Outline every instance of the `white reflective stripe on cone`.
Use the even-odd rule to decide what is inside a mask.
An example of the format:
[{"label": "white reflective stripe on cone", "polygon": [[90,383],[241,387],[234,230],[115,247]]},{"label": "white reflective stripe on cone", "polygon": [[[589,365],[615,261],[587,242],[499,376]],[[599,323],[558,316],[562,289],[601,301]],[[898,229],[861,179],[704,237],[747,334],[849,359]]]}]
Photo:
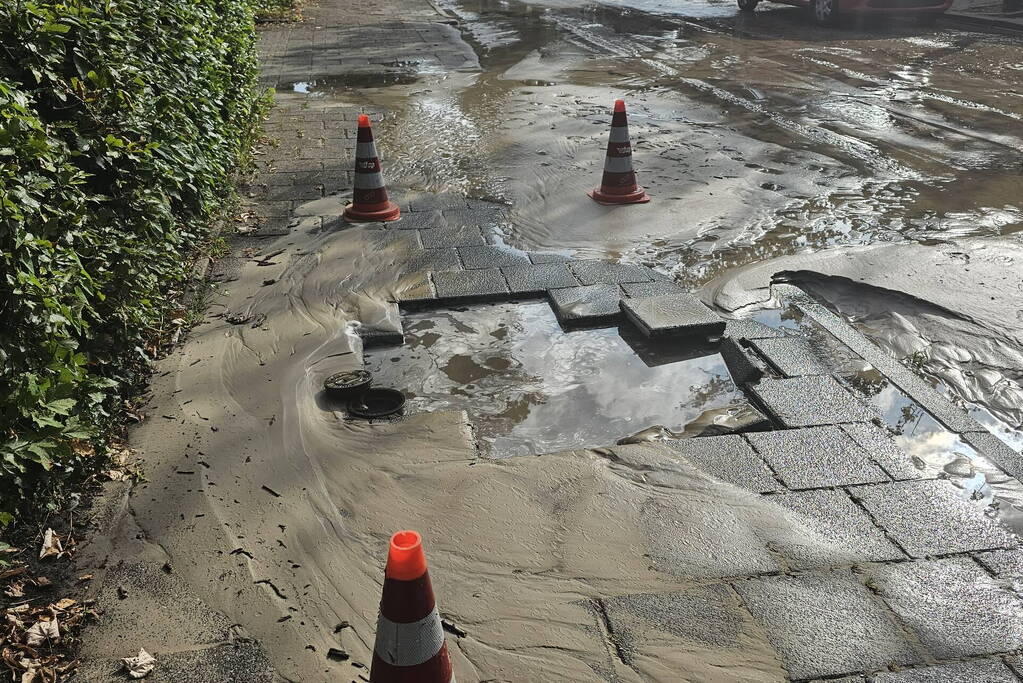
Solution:
[{"label": "white reflective stripe on cone", "polygon": [[381,173],[354,173],[353,189],[378,189],[384,187],[384,181]]},{"label": "white reflective stripe on cone", "polygon": [[609,157],[606,157],[606,159],[604,170],[608,172],[617,173],[626,173],[633,170],[632,161],[631,156],[621,157]]},{"label": "white reflective stripe on cone", "polygon": [[369,159],[376,158],[377,154],[375,146],[375,142],[359,142],[356,147],[356,158]]},{"label": "white reflective stripe on cone", "polygon": [[627,143],[630,139],[628,126],[623,126],[619,127],[611,127],[609,137],[609,141],[613,143]]},{"label": "white reflective stripe on cone", "polygon": [[440,650],[444,643],[444,634],[436,606],[427,616],[418,621],[410,623],[400,623],[392,622],[381,614],[378,619],[375,653],[385,662],[394,666],[407,667],[419,665],[433,658]]}]

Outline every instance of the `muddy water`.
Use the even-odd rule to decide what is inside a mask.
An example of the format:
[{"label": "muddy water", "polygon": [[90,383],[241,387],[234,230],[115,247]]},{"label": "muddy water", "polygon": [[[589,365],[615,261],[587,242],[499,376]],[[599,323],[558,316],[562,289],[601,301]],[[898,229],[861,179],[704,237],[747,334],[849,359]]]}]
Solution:
[{"label": "muddy water", "polygon": [[[393,111],[381,134],[389,175],[397,182],[428,191],[453,190],[509,204],[511,211],[502,238],[517,247],[647,263],[694,289],[745,265],[797,253],[888,242],[940,243],[952,239],[1014,235],[1023,228],[1023,126],[1023,39],[920,27],[910,20],[877,20],[842,29],[813,28],[798,9],[764,5],[754,16],[738,16],[730,3],[621,0],[582,5],[565,1],[443,0],[443,8],[459,18],[461,35],[480,56],[480,72],[413,74],[416,82],[358,92]],[[638,177],[655,199],[647,205],[611,209],[593,204],[584,193],[599,181],[610,101],[619,95],[628,101]],[[972,406],[1008,427],[1023,427],[1023,389],[1010,376],[1011,388],[949,387]],[[325,83],[318,94],[336,96],[337,88]]]},{"label": "muddy water", "polygon": [[735,387],[721,358],[713,348],[694,348],[673,356],[639,355],[615,327],[563,334],[547,302],[478,307],[406,316],[404,347],[372,349],[365,353],[366,368],[372,372],[377,383],[401,386],[410,397],[408,411],[466,410],[487,455],[498,456],[551,453],[572,448],[604,446],[656,424],[677,432],[708,410],[724,409],[740,400],[743,394]]}]

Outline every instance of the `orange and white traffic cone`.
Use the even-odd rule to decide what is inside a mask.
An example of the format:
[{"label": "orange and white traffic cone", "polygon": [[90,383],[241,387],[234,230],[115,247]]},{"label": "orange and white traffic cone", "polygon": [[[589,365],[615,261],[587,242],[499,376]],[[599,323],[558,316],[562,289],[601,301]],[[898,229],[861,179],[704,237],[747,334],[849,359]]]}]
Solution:
[{"label": "orange and white traffic cone", "polygon": [[625,103],[620,99],[615,101],[611,128],[607,147],[606,158],[601,187],[588,193],[596,202],[606,205],[633,204],[649,202],[650,198],[637,183],[632,163],[632,151],[629,133]]},{"label": "orange and white traffic cone", "polygon": [[436,604],[420,535],[414,531],[400,531],[391,536],[370,678],[371,683],[455,683],[439,614]]},{"label": "orange and white traffic cone", "polygon": [[358,128],[354,180],[353,202],[345,207],[344,218],[350,222],[394,221],[400,217],[400,208],[389,199],[376,149],[369,117],[363,113],[358,119]]}]

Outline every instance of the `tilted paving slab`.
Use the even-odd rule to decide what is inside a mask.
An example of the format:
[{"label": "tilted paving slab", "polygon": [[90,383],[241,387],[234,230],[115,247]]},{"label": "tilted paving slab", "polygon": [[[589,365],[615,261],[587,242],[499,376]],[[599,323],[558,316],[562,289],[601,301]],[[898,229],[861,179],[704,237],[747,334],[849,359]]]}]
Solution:
[{"label": "tilted paving slab", "polygon": [[825,487],[890,481],[882,469],[872,461],[870,454],[837,426],[821,426],[812,428],[750,433],[744,436],[789,488],[800,489]]},{"label": "tilted paving slab", "polygon": [[1004,663],[996,659],[984,659],[965,662],[958,662],[908,669],[896,672],[880,672],[872,676],[873,683],[1020,683]]},{"label": "tilted paving slab", "polygon": [[998,577],[1016,581],[1023,581],[1023,548],[1014,548],[1012,549],[996,550],[978,553],[973,556]]},{"label": "tilted paving slab", "polygon": [[871,423],[853,423],[840,425],[842,429],[859,445],[866,450],[879,465],[895,480],[902,480],[921,479],[926,477],[925,473],[914,465],[912,457],[898,446],[885,428]]},{"label": "tilted paving slab", "polygon": [[866,422],[878,416],[877,411],[860,401],[831,376],[808,376],[795,378],[777,379],[765,379],[750,387],[752,394],[762,403],[769,415],[785,428],[793,428],[820,425],[831,425],[856,422]]},{"label": "tilted paving slab", "polygon": [[872,566],[869,571],[871,584],[907,627],[917,634],[924,646],[939,660],[1013,651],[1023,647],[1023,602],[1014,592],[992,577],[968,557],[960,557],[931,561]]},{"label": "tilted paving slab", "polygon": [[625,299],[620,300],[620,307],[627,318],[648,337],[687,336],[713,337],[722,334],[725,328],[725,321],[712,311],[695,295],[684,293],[641,298]]},{"label": "tilted paving slab", "polygon": [[499,298],[509,293],[505,278],[499,269],[490,269],[486,270],[477,270],[438,272],[433,272],[433,280],[438,299],[457,300],[469,300],[473,299],[484,300]]},{"label": "tilted paving slab", "polygon": [[646,267],[632,264],[624,264],[598,260],[579,260],[571,262],[570,267],[584,285],[607,284],[618,284],[651,281],[655,279],[653,271]]},{"label": "tilted paving slab", "polygon": [[482,269],[531,264],[525,252],[509,247],[503,246],[487,245],[485,246],[474,246],[460,247],[458,251],[465,269]]},{"label": "tilted paving slab", "polygon": [[423,272],[404,277],[397,283],[394,298],[396,302],[410,308],[430,303],[438,299],[434,286],[431,272]]},{"label": "tilted paving slab", "polygon": [[512,293],[541,293],[548,290],[569,287],[578,287],[579,283],[565,263],[551,263],[547,264],[531,264],[522,266],[502,267]]},{"label": "tilted paving slab", "polygon": [[785,337],[784,333],[759,321],[751,319],[726,319],[726,326],[724,336],[737,339],[752,339],[776,338]]},{"label": "tilted paving slab", "polygon": [[422,246],[426,248],[461,247],[466,246],[482,246],[486,243],[482,232],[478,227],[451,227],[428,229],[418,231]]},{"label": "tilted paving slab", "polygon": [[740,435],[723,435],[719,436],[664,441],[664,444],[698,468],[716,478],[744,489],[759,493],[779,491],[782,487],[763,460]]},{"label": "tilted paving slab", "polygon": [[848,570],[787,576],[766,577],[734,582],[734,587],[755,619],[763,628],[786,669],[793,679],[835,676],[885,668],[892,665],[907,665],[920,661],[919,657],[889,613]]},{"label": "tilted paving slab", "polygon": [[831,366],[824,361],[820,354],[814,347],[809,340],[792,337],[785,338],[773,338],[752,340],[751,345],[775,368],[783,375],[787,377],[797,377],[809,375],[827,375],[831,373]]},{"label": "tilted paving slab", "polygon": [[873,366],[894,384],[922,406],[928,413],[951,430],[958,432],[984,432],[984,427],[960,408],[936,391],[929,383],[871,342],[857,330],[824,306],[817,304],[799,303],[797,307]]},{"label": "tilted paving slab", "polygon": [[656,281],[632,283],[622,283],[622,288],[626,296],[632,298],[640,298],[665,295],[687,293],[684,289],[673,281],[661,280],[654,280]]},{"label": "tilted paving slab", "polygon": [[920,557],[1017,546],[1017,537],[998,521],[987,516],[983,507],[964,498],[964,494],[946,480],[924,480],[855,487],[849,490],[864,506],[890,537],[912,556]]},{"label": "tilted paving slab", "polygon": [[786,509],[812,543],[790,543],[779,546],[779,551],[784,553],[789,564],[795,569],[809,569],[846,564],[906,559],[906,555],[887,538],[882,530],[873,523],[868,515],[840,488],[782,493],[765,497],[765,499]]},{"label": "tilted paving slab", "polygon": [[962,434],[963,440],[1009,475],[1023,482],[1023,455],[1018,452],[992,433],[985,431],[983,432],[971,432]]},{"label": "tilted paving slab", "polygon": [[737,385],[755,383],[764,377],[764,370],[753,355],[736,340],[725,336],[720,343],[720,353],[733,380]]},{"label": "tilted paving slab", "polygon": [[620,317],[619,302],[621,298],[621,290],[617,285],[609,284],[596,285],[557,289],[547,292],[557,319],[565,326],[605,325],[615,323]]}]

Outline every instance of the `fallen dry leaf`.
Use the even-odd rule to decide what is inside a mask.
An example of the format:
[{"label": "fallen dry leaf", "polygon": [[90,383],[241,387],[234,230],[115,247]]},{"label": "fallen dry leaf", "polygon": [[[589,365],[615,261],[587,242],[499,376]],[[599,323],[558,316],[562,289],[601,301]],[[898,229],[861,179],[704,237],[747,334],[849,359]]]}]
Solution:
[{"label": "fallen dry leaf", "polygon": [[39,587],[42,588],[50,587],[52,585],[52,581],[45,576],[39,576],[34,579],[35,584]]},{"label": "fallen dry leaf", "polygon": [[62,549],[59,536],[49,527],[45,531],[42,545],[39,556],[39,560],[54,556],[58,556],[62,553]]},{"label": "fallen dry leaf", "polygon": [[77,601],[69,598],[64,598],[53,604],[56,609],[63,611],[65,611],[77,604]]},{"label": "fallen dry leaf", "polygon": [[14,581],[4,591],[5,595],[10,598],[19,598],[24,597],[24,582]]},{"label": "fallen dry leaf", "polygon": [[26,634],[26,643],[31,647],[38,647],[44,644],[54,644],[59,643],[61,638],[58,624],[56,619],[49,621],[39,621],[28,630]]},{"label": "fallen dry leaf", "polygon": [[140,648],[138,656],[122,659],[129,676],[134,679],[140,679],[145,677],[155,669],[156,659],[144,650]]}]

